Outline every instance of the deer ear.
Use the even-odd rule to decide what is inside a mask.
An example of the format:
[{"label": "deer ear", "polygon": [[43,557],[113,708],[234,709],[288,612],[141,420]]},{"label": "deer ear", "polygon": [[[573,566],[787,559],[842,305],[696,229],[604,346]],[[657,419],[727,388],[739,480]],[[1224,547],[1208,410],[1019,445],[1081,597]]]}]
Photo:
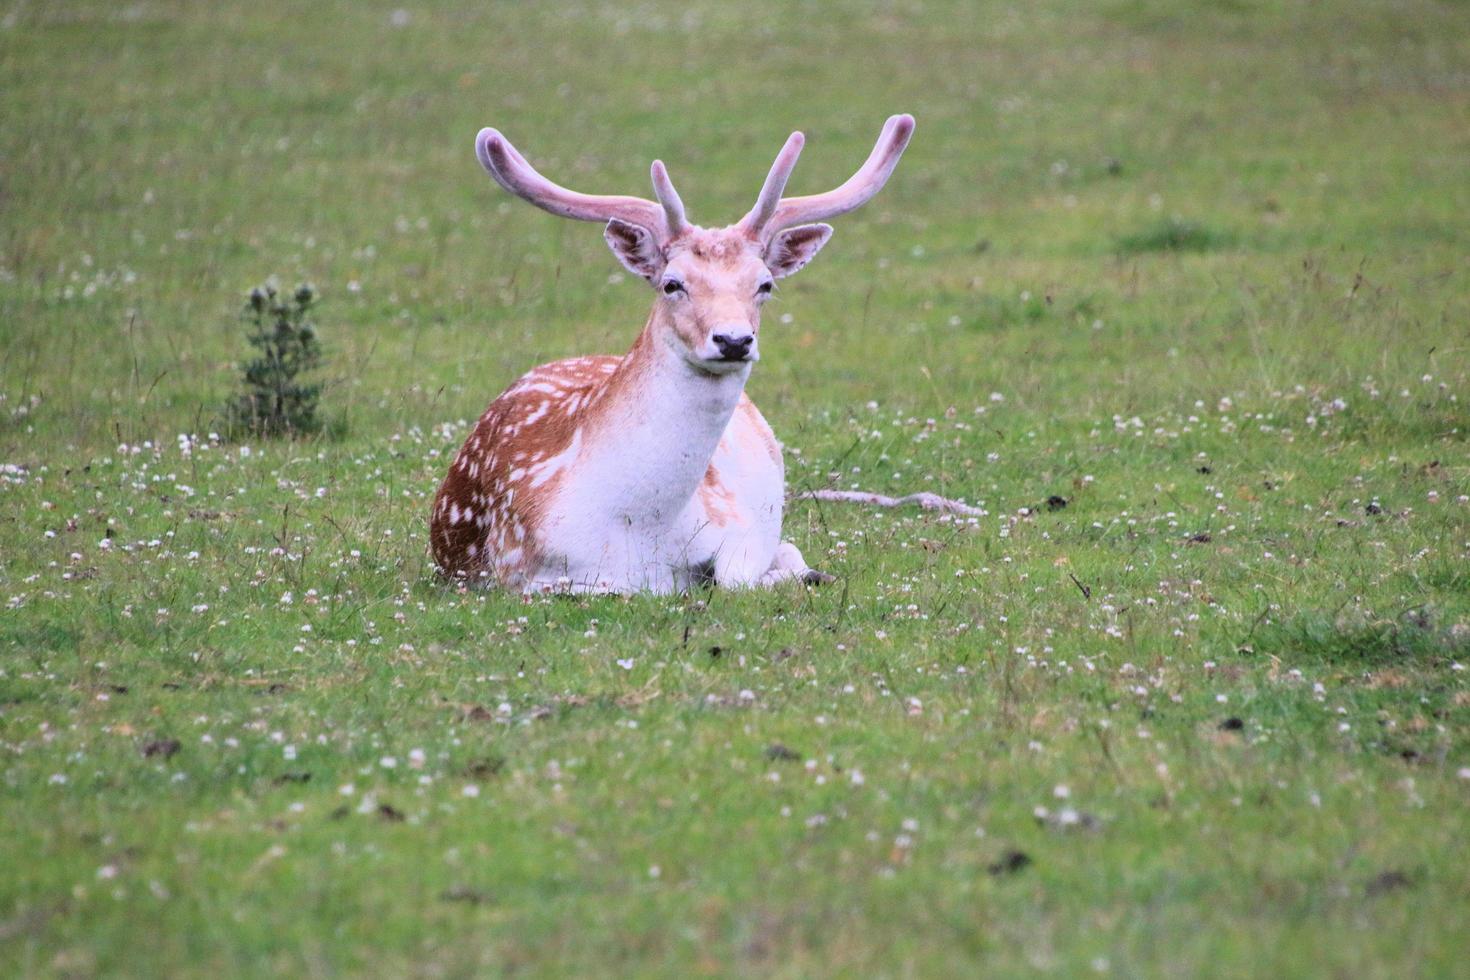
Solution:
[{"label": "deer ear", "polygon": [[621,264],[631,272],[652,283],[662,273],[665,263],[665,258],[652,233],[648,229],[613,217],[605,227],[604,236],[610,248]]},{"label": "deer ear", "polygon": [[833,233],[833,228],[824,222],[793,227],[778,233],[767,247],[764,256],[765,263],[774,277],[781,278],[793,274],[810,261],[825,244]]}]

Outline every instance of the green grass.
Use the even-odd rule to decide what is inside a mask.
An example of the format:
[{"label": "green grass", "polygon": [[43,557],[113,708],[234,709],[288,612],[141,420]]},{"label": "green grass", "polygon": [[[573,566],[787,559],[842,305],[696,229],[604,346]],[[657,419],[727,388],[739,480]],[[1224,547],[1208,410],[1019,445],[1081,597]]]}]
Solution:
[{"label": "green grass", "polygon": [[1153,223],[1143,230],[1123,236],[1117,244],[1121,254],[1169,251],[1203,252],[1225,247],[1232,242],[1229,237],[1177,216],[1163,221]]},{"label": "green grass", "polygon": [[[1470,891],[1470,648],[1470,281],[1470,31],[1463,3],[915,3],[418,5],[339,4],[5,3],[0,18],[0,957],[4,975],[942,975],[1461,976]],[[651,300],[617,271],[596,230],[512,202],[478,170],[470,141],[480,125],[498,125],[547,173],[590,191],[643,193],[648,161],[666,159],[696,222],[723,224],[747,209],[782,138],[799,126],[810,140],[792,191],[824,190],[849,174],[895,111],[915,113],[917,136],[891,183],[770,306],[751,392],[787,446],[790,484],[959,495],[991,512],[974,523],[802,502],[789,507],[787,535],[839,582],[818,590],[538,601],[441,585],[425,555],[428,500],[472,418],[517,374],[551,357],[626,349]],[[317,283],[332,435],[295,442],[211,444],[248,352],[238,314],[247,288],[270,275]]]}]

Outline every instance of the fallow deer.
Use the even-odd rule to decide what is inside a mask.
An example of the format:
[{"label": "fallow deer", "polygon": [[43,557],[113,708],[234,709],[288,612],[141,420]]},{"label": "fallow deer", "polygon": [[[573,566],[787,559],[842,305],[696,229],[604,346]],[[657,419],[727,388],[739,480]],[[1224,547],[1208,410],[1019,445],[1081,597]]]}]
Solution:
[{"label": "fallow deer", "polygon": [[801,269],[829,239],[833,229],[820,221],[858,208],[883,188],[909,141],[915,124],[909,114],[889,117],[867,161],[847,182],[825,194],[781,197],[805,139],[793,132],[777,156],[752,210],[733,226],[709,230],[692,224],[661,160],[652,162],[651,175],[656,200],[575,193],[544,178],[499,131],[486,127],[475,140],[479,161],[501,188],[558,216],[605,223],[604,238],[622,265],[655,288],[655,301],[645,326],[628,354],[558,360],[529,371],[490,404],[453,462],[432,504],[431,545],[436,564],[447,575],[531,591],[671,592],[711,579],[720,586],[767,586],[790,578],[818,579],[794,545],[781,539],[785,473],[781,449],[767,423],[743,390],[759,351],[760,312],[776,281]]}]

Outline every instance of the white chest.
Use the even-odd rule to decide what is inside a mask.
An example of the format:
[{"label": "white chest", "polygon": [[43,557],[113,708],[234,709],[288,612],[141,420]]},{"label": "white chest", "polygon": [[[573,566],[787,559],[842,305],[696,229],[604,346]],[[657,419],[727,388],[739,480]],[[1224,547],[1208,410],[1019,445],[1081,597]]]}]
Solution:
[{"label": "white chest", "polygon": [[763,421],[748,403],[745,410],[726,414],[723,427],[711,433],[698,431],[697,417],[673,426],[654,424],[640,427],[614,443],[584,440],[576,460],[568,460],[538,533],[539,565],[529,585],[624,591],[647,589],[665,591],[686,586],[697,571],[718,562],[735,562],[763,572],[779,544],[783,490],[783,471]]}]

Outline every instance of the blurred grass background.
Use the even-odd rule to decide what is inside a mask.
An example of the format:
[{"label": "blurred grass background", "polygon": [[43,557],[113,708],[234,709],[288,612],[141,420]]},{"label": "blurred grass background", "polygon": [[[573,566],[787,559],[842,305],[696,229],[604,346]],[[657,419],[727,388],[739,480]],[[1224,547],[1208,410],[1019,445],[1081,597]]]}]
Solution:
[{"label": "blurred grass background", "polygon": [[[897,392],[931,405],[1001,383],[1091,412],[1094,393],[1163,400],[1212,377],[1277,385],[1336,370],[1317,361],[1323,337],[1341,338],[1342,374],[1426,358],[1414,328],[1470,317],[1462,276],[1469,202],[1465,11],[1459,4],[1109,2],[1100,4],[462,5],[15,4],[4,16],[3,249],[4,390],[57,401],[37,418],[67,442],[94,444],[192,426],[233,379],[240,293],[267,274],[315,280],[328,300],[345,409],[365,431],[405,416],[468,416],[535,360],[628,346],[649,300],[636,286],[607,287],[614,272],[595,229],[549,218],[507,198],[479,171],[469,144],[478,126],[494,123],[558,180],[593,191],[644,193],[648,160],[668,160],[697,221],[722,225],[744,212],[785,133],[801,127],[811,139],[793,190],[826,189],[852,172],[891,111],[915,112],[920,129],[898,179],[867,210],[844,221],[819,273],[791,282],[797,323],[768,330],[772,352],[752,387],[776,417]],[[879,376],[869,365],[895,362],[929,368]],[[1367,286],[1355,307],[1341,303],[1359,271]],[[1019,294],[1047,299],[1029,315]]]}]

